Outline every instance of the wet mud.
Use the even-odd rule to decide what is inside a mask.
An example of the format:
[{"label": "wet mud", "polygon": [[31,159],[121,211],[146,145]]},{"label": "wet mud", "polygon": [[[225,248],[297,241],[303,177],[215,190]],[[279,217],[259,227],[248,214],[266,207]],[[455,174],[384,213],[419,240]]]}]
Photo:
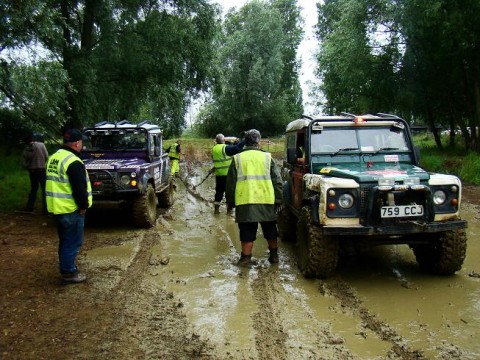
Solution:
[{"label": "wet mud", "polygon": [[[0,352],[5,359],[61,358],[144,359],[480,359],[480,343],[475,339],[480,330],[480,268],[477,261],[480,251],[477,241],[479,206],[464,199],[461,217],[469,221],[467,255],[463,268],[455,275],[446,278],[421,273],[408,246],[381,246],[362,253],[342,257],[337,274],[326,280],[308,280],[303,278],[296,266],[294,244],[279,243],[279,264],[268,263],[267,243],[259,231],[253,252],[256,264],[249,267],[237,267],[240,245],[234,216],[227,215],[224,203],[218,216],[213,213],[214,177],[210,176],[200,185],[208,170],[208,164],[197,164],[184,170],[185,177],[176,181],[175,204],[167,211],[159,211],[157,225],[148,230],[136,229],[127,212],[111,209],[106,218],[104,211],[90,212],[86,228],[86,243],[78,262],[89,276],[87,283],[63,288],[55,280],[55,229],[50,219],[46,219],[42,231],[35,233],[49,238],[45,253],[48,261],[37,265],[46,267],[36,279],[45,279],[40,287],[35,281],[27,283],[36,290],[23,290],[27,299],[37,294],[46,303],[32,302],[37,331],[19,330],[20,316],[4,315],[0,317],[3,334]],[[14,311],[15,286],[6,284],[7,295],[3,295],[3,311]],[[11,235],[3,249],[13,244],[13,236],[25,236],[27,230],[9,230]],[[70,312],[65,306],[73,303],[74,307]]]}]

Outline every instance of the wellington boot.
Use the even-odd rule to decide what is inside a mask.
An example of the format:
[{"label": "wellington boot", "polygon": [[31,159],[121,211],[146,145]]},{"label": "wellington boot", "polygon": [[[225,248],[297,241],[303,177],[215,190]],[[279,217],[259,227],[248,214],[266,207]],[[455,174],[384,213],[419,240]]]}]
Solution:
[{"label": "wellington boot", "polygon": [[270,254],[268,259],[271,264],[275,264],[279,262],[278,251],[278,249],[270,249]]},{"label": "wellington boot", "polygon": [[220,209],[219,211],[220,205],[215,204],[214,207],[214,214],[220,214]]}]

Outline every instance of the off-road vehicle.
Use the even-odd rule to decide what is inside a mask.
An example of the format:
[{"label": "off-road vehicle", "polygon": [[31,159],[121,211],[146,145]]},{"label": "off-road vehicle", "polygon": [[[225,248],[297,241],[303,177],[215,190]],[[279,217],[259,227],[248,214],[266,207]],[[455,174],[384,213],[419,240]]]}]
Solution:
[{"label": "off-road vehicle", "polygon": [[97,124],[93,127],[85,129],[82,155],[91,182],[93,194],[93,204],[97,207],[113,203],[121,206],[125,205],[133,211],[133,219],[138,227],[151,227],[155,225],[157,205],[163,207],[170,207],[173,203],[173,183],[170,177],[170,162],[167,153],[163,153],[162,132],[158,125],[152,124],[146,121],[138,124],[133,124],[124,120],[116,123],[102,122]]},{"label": "off-road vehicle", "polygon": [[337,116],[323,116],[316,118],[306,116],[287,124],[285,139],[285,156],[282,168],[282,178],[284,182],[284,205],[278,216],[279,236],[285,241],[296,241],[298,250],[298,266],[305,277],[328,277],[335,273],[340,249],[357,250],[374,245],[389,244],[409,244],[421,269],[437,274],[449,275],[461,269],[466,253],[466,232],[467,222],[458,218],[461,199],[461,181],[455,176],[428,172],[419,167],[418,150],[414,146],[408,123],[397,116],[385,114],[355,116],[350,114],[342,114]]}]

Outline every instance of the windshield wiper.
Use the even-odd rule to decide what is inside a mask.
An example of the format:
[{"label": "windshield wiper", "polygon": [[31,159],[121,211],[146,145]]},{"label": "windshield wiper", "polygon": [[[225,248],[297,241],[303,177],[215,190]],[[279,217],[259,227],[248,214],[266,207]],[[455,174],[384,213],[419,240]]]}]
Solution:
[{"label": "windshield wiper", "polygon": [[396,150],[400,150],[399,149],[398,147],[385,147],[381,148],[373,152],[372,155],[374,155],[382,151]]},{"label": "windshield wiper", "polygon": [[358,148],[348,147],[350,148],[341,148],[331,154],[333,156],[345,151],[345,152],[348,151],[357,151],[360,149]]}]

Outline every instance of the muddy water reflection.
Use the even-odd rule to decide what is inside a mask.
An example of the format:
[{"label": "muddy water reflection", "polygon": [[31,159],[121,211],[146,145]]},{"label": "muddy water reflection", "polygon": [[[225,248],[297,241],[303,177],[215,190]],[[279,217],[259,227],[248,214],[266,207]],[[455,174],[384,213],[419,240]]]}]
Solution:
[{"label": "muddy water reflection", "polygon": [[[457,275],[448,278],[425,275],[419,271],[412,253],[406,246],[380,247],[354,258],[342,262],[337,276],[326,281],[306,280],[298,273],[294,259],[294,249],[292,245],[280,243],[280,264],[272,266],[267,261],[267,243],[260,234],[254,248],[254,255],[258,260],[258,265],[250,269],[239,268],[235,265],[240,249],[237,229],[234,218],[225,214],[225,206],[221,215],[214,215],[212,205],[188,193],[182,183],[178,183],[175,203],[170,216],[163,219],[160,234],[163,240],[154,251],[170,257],[170,263],[152,275],[152,279],[174,293],[181,301],[188,318],[202,337],[211,339],[224,356],[262,358],[257,341],[262,327],[256,322],[266,322],[273,330],[278,329],[283,334],[275,343],[282,343],[284,358],[339,358],[339,351],[342,356],[363,359],[392,357],[392,348],[404,346],[431,359],[444,359],[448,358],[475,359],[480,357],[480,344],[474,336],[480,332],[479,278],[468,276],[480,271],[477,260],[480,250],[475,236],[478,232],[478,208],[465,203],[463,217],[469,221],[467,258],[463,268]],[[213,196],[213,176],[197,190],[209,199]],[[339,281],[348,289],[344,294],[347,299],[350,293],[356,300],[351,302],[341,296],[343,290],[337,291]],[[385,326],[383,330],[372,326],[372,319]],[[261,319],[263,313],[268,313],[267,319]],[[386,338],[384,331],[394,334]]]}]

